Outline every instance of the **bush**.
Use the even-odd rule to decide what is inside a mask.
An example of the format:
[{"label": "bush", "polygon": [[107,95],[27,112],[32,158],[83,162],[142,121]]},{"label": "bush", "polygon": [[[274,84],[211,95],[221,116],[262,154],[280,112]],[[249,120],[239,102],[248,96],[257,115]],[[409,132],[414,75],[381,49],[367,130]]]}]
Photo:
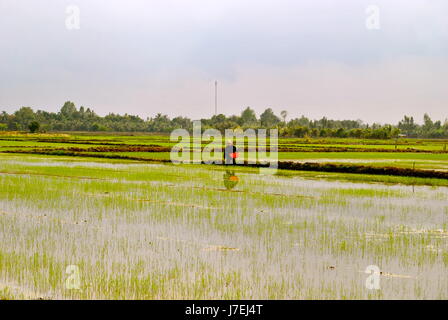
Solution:
[{"label": "bush", "polygon": [[34,133],[39,131],[40,125],[37,121],[34,121],[30,123],[28,127],[31,133]]}]

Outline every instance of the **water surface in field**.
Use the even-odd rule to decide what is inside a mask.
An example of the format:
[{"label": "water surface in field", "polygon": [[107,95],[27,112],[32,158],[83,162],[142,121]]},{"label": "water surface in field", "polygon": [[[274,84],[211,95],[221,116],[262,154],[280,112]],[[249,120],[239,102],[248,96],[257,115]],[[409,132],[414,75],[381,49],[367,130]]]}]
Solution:
[{"label": "water surface in field", "polygon": [[[0,283],[13,283],[15,290],[22,287],[24,292],[48,297],[77,298],[206,299],[223,298],[236,299],[359,298],[447,298],[448,254],[447,239],[448,187],[415,186],[324,179],[310,173],[288,177],[258,174],[256,170],[236,170],[229,173],[221,167],[96,162],[90,160],[73,162],[55,158],[36,157],[19,159],[5,157],[0,160]],[[82,290],[77,292],[65,289],[66,265],[77,265],[81,273]],[[368,290],[365,285],[368,275],[364,272],[369,265],[377,265],[381,272],[381,290]],[[232,189],[225,185],[225,178],[233,180]]]}]

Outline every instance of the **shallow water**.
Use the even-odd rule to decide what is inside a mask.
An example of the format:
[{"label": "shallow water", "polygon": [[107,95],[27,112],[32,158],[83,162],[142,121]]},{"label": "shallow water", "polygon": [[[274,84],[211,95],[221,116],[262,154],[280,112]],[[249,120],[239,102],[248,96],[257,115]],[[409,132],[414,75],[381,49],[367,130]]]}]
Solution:
[{"label": "shallow water", "polygon": [[[41,296],[69,298],[208,299],[221,298],[294,299],[301,298],[330,299],[351,298],[362,299],[447,298],[448,254],[447,239],[448,187],[409,186],[362,182],[352,182],[300,177],[285,177],[235,171],[239,181],[233,190],[227,190],[223,182],[225,171],[214,167],[109,163],[90,161],[77,163],[34,157],[29,161],[25,159],[1,159],[0,170],[20,172],[13,175],[0,174],[0,283],[10,283]],[[82,291],[70,291],[64,287],[66,278],[65,269],[67,265],[78,265],[81,271]],[[382,271],[380,290],[367,290],[365,268],[376,264]],[[80,175],[102,178],[97,180],[66,179]],[[30,168],[35,175],[19,173]],[[63,177],[56,176],[61,168],[65,168]]]}]

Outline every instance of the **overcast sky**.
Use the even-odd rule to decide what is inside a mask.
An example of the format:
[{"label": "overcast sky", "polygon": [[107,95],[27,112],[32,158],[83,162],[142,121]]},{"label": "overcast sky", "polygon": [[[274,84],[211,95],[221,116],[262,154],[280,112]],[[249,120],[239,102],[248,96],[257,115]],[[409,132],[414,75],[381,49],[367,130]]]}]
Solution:
[{"label": "overcast sky", "polygon": [[[110,112],[136,114],[149,118],[159,112],[171,116],[184,115],[195,119],[210,116],[214,113],[214,81],[219,80],[219,111],[228,115],[239,113],[245,106],[251,106],[259,115],[267,106],[278,112],[287,109],[290,118],[303,115],[313,118],[362,119],[368,122],[397,122],[404,114],[413,115],[420,120],[425,112],[440,121],[448,117],[448,1],[444,0],[301,0],[93,0],[0,0],[0,109],[10,112],[24,106],[53,111],[58,111],[67,99],[79,106],[91,107],[102,116]],[[80,30],[66,29],[66,8],[71,4],[80,8]],[[380,8],[380,29],[371,30],[366,27],[366,8],[373,4]]]}]

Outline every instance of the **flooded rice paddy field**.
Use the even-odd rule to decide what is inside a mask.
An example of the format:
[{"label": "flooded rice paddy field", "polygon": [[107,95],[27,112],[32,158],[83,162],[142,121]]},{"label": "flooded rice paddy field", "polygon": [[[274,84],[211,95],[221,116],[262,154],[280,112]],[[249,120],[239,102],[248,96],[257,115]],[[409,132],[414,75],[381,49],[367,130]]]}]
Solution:
[{"label": "flooded rice paddy field", "polygon": [[[326,179],[323,174],[262,175],[255,169],[240,169],[227,173],[224,167],[210,166],[146,164],[118,161],[72,159],[60,157],[1,155],[0,160],[0,298],[157,299],[448,299],[448,187],[371,183],[366,175],[365,181]],[[381,269],[379,290],[371,290],[366,287],[366,267],[376,265]],[[79,269],[80,289],[68,289],[66,269],[71,264]],[[230,174],[235,187],[228,190],[223,182]]]},{"label": "flooded rice paddy field", "polygon": [[[439,139],[403,139],[395,140],[349,139],[327,138],[292,138],[280,137],[279,142],[279,151],[278,156],[280,161],[313,162],[325,164],[346,164],[379,167],[391,167],[424,170],[448,171],[448,165],[447,140]],[[0,132],[0,152],[11,152],[31,154],[54,153],[77,156],[89,155],[93,157],[137,158],[141,159],[170,160],[170,148],[177,144],[177,140],[171,141],[169,136],[140,135],[122,135],[109,133],[96,134],[90,133],[80,134],[39,134],[31,135]],[[247,160],[262,160],[259,154],[248,152],[244,154]],[[209,144],[210,140],[202,140],[203,147]],[[152,147],[157,148],[156,152],[149,152]]]}]

